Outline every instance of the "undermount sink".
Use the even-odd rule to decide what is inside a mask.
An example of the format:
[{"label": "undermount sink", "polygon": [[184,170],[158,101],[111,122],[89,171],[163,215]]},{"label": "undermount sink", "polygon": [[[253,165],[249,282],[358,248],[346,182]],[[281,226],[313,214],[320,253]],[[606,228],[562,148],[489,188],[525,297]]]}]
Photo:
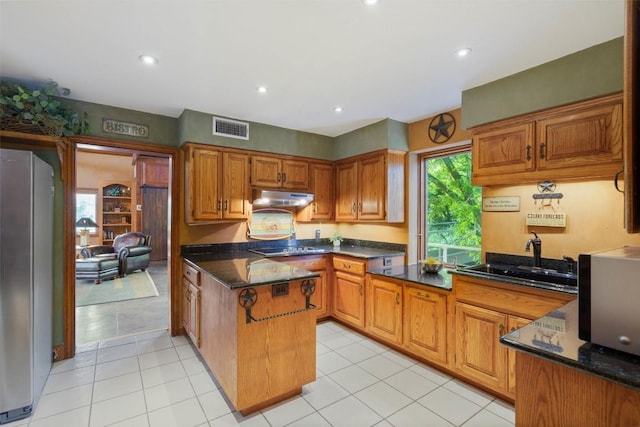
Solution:
[{"label": "undermount sink", "polygon": [[490,275],[496,275],[556,284],[572,286],[577,286],[577,275],[573,273],[562,273],[555,270],[538,267],[510,265],[506,264],[480,264],[475,266],[465,268],[465,270]]}]

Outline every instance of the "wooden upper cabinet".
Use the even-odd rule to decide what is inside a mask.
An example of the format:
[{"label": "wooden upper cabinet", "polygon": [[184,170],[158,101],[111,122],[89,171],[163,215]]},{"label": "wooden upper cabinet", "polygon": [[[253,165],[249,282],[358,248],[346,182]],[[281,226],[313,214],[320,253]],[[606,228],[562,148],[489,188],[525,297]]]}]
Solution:
[{"label": "wooden upper cabinet", "polygon": [[335,179],[336,183],[335,217],[336,221],[357,220],[358,178],[357,168],[359,163],[355,161],[341,162],[336,165]]},{"label": "wooden upper cabinet", "polygon": [[404,222],[404,189],[405,153],[391,150],[380,151],[339,161],[336,165],[336,221],[371,221]]},{"label": "wooden upper cabinet", "polygon": [[250,189],[248,185],[249,175],[249,168],[248,155],[237,152],[229,152],[190,145],[187,149],[188,166],[185,185],[187,205],[186,216],[188,223],[203,223],[222,220],[247,219],[249,215],[249,207]]},{"label": "wooden upper cabinet", "polygon": [[247,219],[249,216],[250,205],[249,207],[250,189],[248,183],[249,167],[248,155],[234,152],[223,152],[223,158],[222,177],[221,181],[222,189],[223,211],[223,218],[230,219]]},{"label": "wooden upper cabinet", "polygon": [[281,188],[303,190],[309,190],[309,164],[307,161],[288,159],[284,159],[268,156],[251,156],[251,185],[256,187],[265,188]]},{"label": "wooden upper cabinet", "polygon": [[559,179],[588,179],[613,178],[616,172],[622,168],[622,94],[615,94],[544,111],[479,127],[473,129],[472,158],[473,169],[472,180],[475,185],[500,185]]},{"label": "wooden upper cabinet", "polygon": [[[605,103],[601,105],[586,106],[577,110],[559,114],[537,121],[536,126],[538,170],[562,169],[571,168],[587,168],[584,172],[597,174],[599,165],[612,164],[616,167],[606,167],[601,170],[604,175],[610,174],[611,179],[619,167],[614,165],[622,162],[622,103],[617,101]],[[581,169],[572,172],[580,173]]]},{"label": "wooden upper cabinet", "polygon": [[314,201],[308,206],[299,210],[297,217],[297,221],[333,220],[335,207],[334,188],[334,168],[332,162],[320,163],[312,162],[309,164],[310,174],[310,192],[314,194]]},{"label": "wooden upper cabinet", "polygon": [[486,131],[474,135],[472,143],[472,164],[474,176],[487,175],[504,175],[519,172],[531,171],[534,167],[533,155],[534,123],[529,122]]}]

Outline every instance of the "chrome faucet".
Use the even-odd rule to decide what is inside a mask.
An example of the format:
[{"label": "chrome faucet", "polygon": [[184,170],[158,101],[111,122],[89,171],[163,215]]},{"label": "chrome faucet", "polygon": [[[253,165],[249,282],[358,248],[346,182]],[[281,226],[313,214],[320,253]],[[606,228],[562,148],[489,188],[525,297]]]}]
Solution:
[{"label": "chrome faucet", "polygon": [[541,267],[541,240],[538,236],[535,231],[530,232],[535,236],[535,238],[527,240],[525,248],[525,252],[530,252],[530,248],[533,243],[534,267]]}]

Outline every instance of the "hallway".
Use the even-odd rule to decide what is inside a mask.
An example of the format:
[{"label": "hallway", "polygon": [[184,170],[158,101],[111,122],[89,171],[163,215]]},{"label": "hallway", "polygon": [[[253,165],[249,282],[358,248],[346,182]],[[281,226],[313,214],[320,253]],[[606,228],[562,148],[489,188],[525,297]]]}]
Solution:
[{"label": "hallway", "polygon": [[169,311],[167,261],[152,261],[147,271],[152,278],[158,291],[159,296],[108,303],[76,307],[76,347],[100,341],[161,329],[168,329],[169,321],[168,317]]}]

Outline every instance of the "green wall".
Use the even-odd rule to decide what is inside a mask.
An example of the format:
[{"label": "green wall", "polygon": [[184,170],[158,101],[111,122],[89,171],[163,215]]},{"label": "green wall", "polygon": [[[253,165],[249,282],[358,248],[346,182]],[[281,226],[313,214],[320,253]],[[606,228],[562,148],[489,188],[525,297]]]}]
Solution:
[{"label": "green wall", "polygon": [[[78,113],[86,113],[90,130],[89,135],[107,138],[117,140],[130,141],[138,143],[145,143],[168,146],[178,146],[178,122],[176,118],[149,113],[109,106],[94,103],[79,101],[64,98],[60,99]],[[149,136],[144,138],[102,132],[102,120],[106,118],[149,126]]]},{"label": "green wall", "polygon": [[504,78],[481,86],[462,91],[462,127],[466,129],[482,124],[561,105],[621,91],[623,87],[623,38],[620,37]]},{"label": "green wall", "polygon": [[339,136],[334,139],[334,160],[337,160],[377,150],[389,148],[408,151],[408,124],[389,119],[385,119],[369,125],[355,130]]},{"label": "green wall", "polygon": [[213,135],[213,115],[185,109],[179,119],[179,137],[180,143],[193,142],[242,149],[261,151],[330,160],[332,159],[332,138],[325,136],[254,122],[249,122],[249,140]]}]

